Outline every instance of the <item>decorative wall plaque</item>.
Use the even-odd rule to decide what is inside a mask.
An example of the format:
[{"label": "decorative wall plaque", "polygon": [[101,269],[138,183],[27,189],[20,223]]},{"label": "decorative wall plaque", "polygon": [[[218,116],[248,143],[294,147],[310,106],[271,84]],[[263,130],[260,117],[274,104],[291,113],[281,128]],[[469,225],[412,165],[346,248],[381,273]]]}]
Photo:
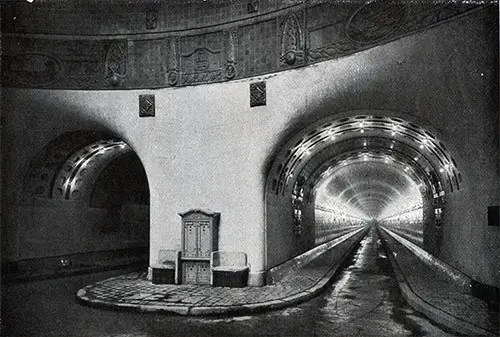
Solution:
[{"label": "decorative wall plaque", "polygon": [[288,65],[291,66],[298,63],[303,63],[304,57],[304,44],[303,29],[301,23],[300,24],[301,18],[296,14],[291,12],[284,20],[281,26],[281,39],[280,66]]},{"label": "decorative wall plaque", "polygon": [[127,56],[125,50],[124,43],[120,43],[114,40],[108,47],[106,58],[106,78],[112,86],[118,86],[122,81],[126,73],[127,60]]},{"label": "decorative wall plaque", "polygon": [[139,117],[154,117],[155,115],[155,95],[153,94],[145,94],[143,95],[139,95]]},{"label": "decorative wall plaque", "polygon": [[262,82],[251,83],[250,86],[250,107],[252,107],[266,105],[266,82],[262,81]]},{"label": "decorative wall plaque", "polygon": [[223,49],[224,45],[223,32],[217,32],[197,36],[183,37],[181,41],[181,82],[183,85],[219,81],[223,79],[224,57]]}]

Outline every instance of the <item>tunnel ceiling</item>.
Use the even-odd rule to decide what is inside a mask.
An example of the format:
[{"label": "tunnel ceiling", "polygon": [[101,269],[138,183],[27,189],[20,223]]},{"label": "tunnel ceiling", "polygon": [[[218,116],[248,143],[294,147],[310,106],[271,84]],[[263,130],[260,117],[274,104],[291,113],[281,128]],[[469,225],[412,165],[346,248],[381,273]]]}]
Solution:
[{"label": "tunnel ceiling", "polygon": [[357,160],[350,160],[348,164],[336,166],[323,181],[318,183],[316,202],[317,205],[326,207],[333,202],[337,204],[349,205],[348,209],[354,209],[358,210],[369,218],[378,218],[384,210],[397,203],[403,208],[405,207],[404,202],[408,207],[421,202],[420,191],[416,183],[405,171],[394,165],[373,159],[367,160]]}]

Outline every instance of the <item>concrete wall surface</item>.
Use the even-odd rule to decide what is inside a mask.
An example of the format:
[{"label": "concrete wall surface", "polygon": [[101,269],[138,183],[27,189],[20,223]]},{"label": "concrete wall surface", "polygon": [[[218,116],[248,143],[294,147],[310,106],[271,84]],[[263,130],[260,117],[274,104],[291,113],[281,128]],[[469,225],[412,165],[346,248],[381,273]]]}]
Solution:
[{"label": "concrete wall surface", "polygon": [[[145,168],[150,188],[150,260],[155,262],[159,249],[181,249],[181,223],[178,213],[192,208],[207,209],[221,213],[219,240],[219,250],[246,251],[251,267],[251,283],[260,284],[264,271],[298,254],[290,238],[290,213],[277,202],[274,213],[266,218],[266,180],[275,155],[292,135],[311,123],[329,116],[346,116],[366,113],[398,116],[433,131],[455,157],[463,178],[461,191],[446,191],[445,219],[441,258],[470,276],[488,284],[498,284],[498,227],[487,227],[486,206],[500,204],[498,162],[499,158],[497,93],[498,32],[493,29],[496,18],[487,11],[479,11],[455,20],[346,57],[269,75],[223,83],[168,89],[98,91],[3,88],[2,93],[2,207],[2,235],[4,242],[2,255],[12,260],[26,256],[30,248],[25,240],[24,227],[38,227],[38,220],[21,216],[20,190],[30,162],[48,142],[65,132],[78,130],[107,131],[122,139],[133,148]],[[250,108],[249,83],[266,80],[267,105]],[[156,117],[140,118],[138,101],[141,94],[155,94]],[[55,223],[53,228],[39,229],[45,231],[58,230]],[[266,263],[266,251],[273,252]]]}]

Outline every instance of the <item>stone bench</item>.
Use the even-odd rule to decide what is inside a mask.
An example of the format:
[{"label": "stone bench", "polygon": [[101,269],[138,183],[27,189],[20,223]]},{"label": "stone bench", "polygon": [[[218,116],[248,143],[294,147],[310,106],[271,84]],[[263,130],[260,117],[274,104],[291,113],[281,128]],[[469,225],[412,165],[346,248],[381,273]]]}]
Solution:
[{"label": "stone bench", "polygon": [[243,252],[216,251],[211,253],[210,263],[212,275],[211,282],[212,286],[229,287],[243,287],[247,286],[249,270],[250,266],[247,262],[247,254]]},{"label": "stone bench", "polygon": [[179,284],[179,266],[180,256],[181,252],[177,250],[159,250],[157,263],[155,263],[150,266],[152,271],[152,283],[157,284]]}]

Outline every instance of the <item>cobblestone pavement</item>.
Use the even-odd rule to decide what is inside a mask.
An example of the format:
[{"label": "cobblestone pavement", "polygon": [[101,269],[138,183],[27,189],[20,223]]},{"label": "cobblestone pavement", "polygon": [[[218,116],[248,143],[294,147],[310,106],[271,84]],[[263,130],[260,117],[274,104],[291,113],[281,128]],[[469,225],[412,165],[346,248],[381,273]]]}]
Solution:
[{"label": "cobblestone pavement", "polygon": [[[341,261],[342,257],[335,248],[288,275],[276,284],[263,287],[232,288],[197,285],[155,285],[146,279],[146,273],[132,273],[104,280],[80,289],[77,295],[81,301],[92,306],[119,308],[138,311],[170,312],[185,315],[216,315],[220,314],[235,315],[247,314],[265,310],[276,309],[298,304],[314,297],[323,291],[333,277],[340,263],[332,266],[332,261]],[[397,263],[414,293],[434,308],[489,331],[498,332],[498,313],[489,311],[486,303],[474,297],[460,292],[459,288],[425,264],[416,256],[396,241],[387,239],[385,234],[384,239],[387,243],[392,255],[397,256]],[[363,262],[363,273],[370,273],[371,268],[377,268],[375,261],[379,261],[380,257],[371,259],[362,256],[372,256],[368,253],[359,257]],[[353,298],[366,295],[354,292],[341,303],[345,310],[352,306]],[[378,240],[377,231],[373,228],[365,240]],[[380,292],[375,282],[370,291],[375,293]],[[352,245],[354,241],[345,243]]]},{"label": "cobblestone pavement", "polygon": [[471,324],[498,335],[499,329],[499,312],[489,309],[487,303],[469,294],[463,293],[459,285],[455,284],[443,274],[441,274],[423,262],[414,254],[397,241],[381,231],[382,236],[389,248],[408,285],[415,294],[433,307],[445,312],[450,315],[460,320]]},{"label": "cobblestone pavement", "polygon": [[285,278],[276,284],[260,287],[231,288],[227,287],[212,287],[208,285],[155,285],[146,279],[146,273],[133,273],[108,279],[86,287],[79,291],[78,296],[92,304],[137,309],[144,311],[168,311],[183,314],[198,314],[239,313],[250,312],[265,309],[273,309],[301,302],[312,297],[325,286],[333,275],[337,266],[332,266],[330,253],[319,258]]},{"label": "cobblestone pavement", "polygon": [[214,287],[207,285],[187,285],[153,284],[146,279],[146,273],[135,272],[101,281],[79,290],[76,297],[85,304],[101,307],[109,307],[140,311],[170,312],[185,315],[241,314],[280,308],[302,302],[311,298],[320,293],[328,284],[343,260],[346,248],[353,249],[360,236],[354,235],[341,243],[343,249],[331,249],[309,263],[291,273],[275,284],[262,287],[231,288],[227,287]]}]

